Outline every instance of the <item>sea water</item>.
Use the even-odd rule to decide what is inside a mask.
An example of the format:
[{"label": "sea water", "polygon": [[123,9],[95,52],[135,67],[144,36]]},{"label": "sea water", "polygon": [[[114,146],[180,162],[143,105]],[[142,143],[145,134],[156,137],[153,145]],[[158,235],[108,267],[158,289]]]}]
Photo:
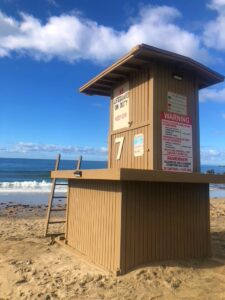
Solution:
[{"label": "sea water", "polygon": [[[51,181],[50,174],[51,170],[54,170],[55,160],[43,159],[28,159],[6,158],[0,158],[0,205],[8,203],[13,204],[46,205],[48,201],[48,197],[51,187]],[[103,161],[82,161],[81,166],[82,169],[102,169],[107,167],[107,162]],[[70,170],[75,170],[78,161],[72,160],[61,160],[59,167],[59,169]],[[64,186],[58,186],[55,192],[59,195],[65,194],[68,189]]]},{"label": "sea water", "polygon": [[[0,193],[7,192],[46,192],[50,192],[51,183],[50,174],[51,170],[54,170],[55,160],[41,159],[28,159],[6,158],[0,158]],[[82,169],[102,169],[107,167],[107,162],[103,161],[82,161],[81,165]],[[59,167],[59,169],[63,170],[75,170],[78,161],[66,160],[61,160]]]},{"label": "sea water", "polygon": [[[42,197],[46,202],[46,194],[50,192],[51,184],[50,171],[54,169],[55,160],[45,159],[32,159],[10,158],[0,158],[0,200],[10,199],[16,202],[27,202],[30,198],[35,199],[39,198],[40,203]],[[107,168],[107,161],[82,161],[81,168],[84,169],[102,169]],[[223,185],[210,185],[210,197],[225,197],[225,184]],[[71,160],[61,160],[59,169],[70,170],[75,170],[78,161]],[[221,174],[225,173],[225,166],[201,165],[201,172],[205,173],[209,170],[213,170],[217,173]],[[66,191],[65,187],[61,186],[58,188],[58,192],[64,192]],[[27,199],[26,201],[22,201],[22,199]]]}]

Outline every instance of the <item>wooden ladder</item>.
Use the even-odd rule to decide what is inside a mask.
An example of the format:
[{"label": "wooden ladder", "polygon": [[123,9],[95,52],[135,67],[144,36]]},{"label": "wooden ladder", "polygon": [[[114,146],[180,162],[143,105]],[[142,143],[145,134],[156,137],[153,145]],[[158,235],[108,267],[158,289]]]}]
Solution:
[{"label": "wooden ladder", "polygon": [[[68,187],[68,181],[67,183],[57,182],[57,178],[53,178],[55,179],[52,179],[52,183],[51,190],[48,202],[48,206],[47,213],[45,230],[44,235],[46,237],[54,237],[62,235],[66,235],[65,234],[64,232],[50,233],[48,233],[49,227],[49,225],[54,224],[61,224],[66,223],[66,220],[52,220],[52,222],[50,218],[51,216],[51,212],[59,212],[66,211],[67,208],[58,208],[53,208],[53,203],[54,199],[67,199],[67,196],[59,196],[55,195],[55,190],[56,186],[66,186]],[[55,169],[53,170],[57,170],[60,168],[59,167],[61,156],[62,155],[58,154],[55,164]],[[80,168],[81,163],[82,159],[82,156],[80,156],[77,162],[77,166],[76,170],[79,170]],[[65,203],[65,206],[67,207],[67,203]],[[68,188],[67,190],[68,193]]]}]

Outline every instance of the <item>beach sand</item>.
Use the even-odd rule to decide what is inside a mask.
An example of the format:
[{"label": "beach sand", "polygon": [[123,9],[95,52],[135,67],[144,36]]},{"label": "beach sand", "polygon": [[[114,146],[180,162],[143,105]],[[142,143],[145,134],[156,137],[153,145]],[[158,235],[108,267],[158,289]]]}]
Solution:
[{"label": "beach sand", "polygon": [[43,238],[43,233],[45,221],[45,212],[46,208],[44,205],[36,206],[13,204],[0,203],[0,299],[102,299],[164,299],[168,300],[173,299],[211,299],[215,300],[225,299],[225,199],[211,199],[211,223],[213,254],[212,259],[186,261],[166,262],[151,265],[131,272],[123,276],[116,277],[97,268],[74,255],[70,250],[55,243],[49,238]]}]

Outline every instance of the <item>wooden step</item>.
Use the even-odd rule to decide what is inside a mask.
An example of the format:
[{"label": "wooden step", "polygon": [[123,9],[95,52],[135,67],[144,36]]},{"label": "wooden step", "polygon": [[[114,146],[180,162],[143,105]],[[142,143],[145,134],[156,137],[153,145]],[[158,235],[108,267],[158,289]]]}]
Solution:
[{"label": "wooden step", "polygon": [[59,220],[55,221],[49,221],[48,225],[49,224],[57,224],[64,223],[67,221],[63,220]]},{"label": "wooden step", "polygon": [[51,211],[66,211],[66,208],[52,208]]},{"label": "wooden step", "polygon": [[55,237],[65,235],[65,233],[50,233],[45,236],[47,237]]},{"label": "wooden step", "polygon": [[[63,179],[58,178],[54,178],[52,181],[52,183],[51,192],[49,196],[47,212],[46,223],[44,234],[44,236],[48,236],[52,237],[60,235],[63,235],[63,233],[48,234],[48,225],[53,224],[59,224],[67,222],[65,221],[67,220],[50,221],[51,212],[62,211],[66,211],[66,208],[59,207],[55,206],[58,208],[52,208],[54,199],[66,199],[69,197],[65,196],[55,196],[55,193],[59,193],[59,191],[57,191],[57,186],[65,186],[69,187],[69,182],[65,180],[61,181],[63,182],[57,182]],[[62,155],[58,154],[55,164],[55,171],[59,169],[59,167],[61,156]],[[82,159],[82,157],[81,155],[79,159],[77,162],[77,166],[76,170],[78,171],[80,168],[81,163]]]}]

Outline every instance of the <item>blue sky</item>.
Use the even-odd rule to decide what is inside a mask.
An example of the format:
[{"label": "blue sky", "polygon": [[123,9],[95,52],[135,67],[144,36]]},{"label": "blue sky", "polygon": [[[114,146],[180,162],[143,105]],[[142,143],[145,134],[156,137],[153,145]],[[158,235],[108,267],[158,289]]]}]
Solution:
[{"label": "blue sky", "polygon": [[[103,160],[107,158],[107,145],[109,117],[109,100],[103,97],[89,97],[78,93],[79,87],[137,44],[145,43],[191,57],[225,75],[225,0],[170,1],[101,1],[41,0],[37,1],[23,0],[1,0],[0,7],[0,99],[1,103],[0,116],[0,157],[54,158],[57,152],[61,152],[65,158],[73,158],[83,153],[84,159]],[[200,92],[200,123],[202,163],[225,164],[225,83]]]}]

